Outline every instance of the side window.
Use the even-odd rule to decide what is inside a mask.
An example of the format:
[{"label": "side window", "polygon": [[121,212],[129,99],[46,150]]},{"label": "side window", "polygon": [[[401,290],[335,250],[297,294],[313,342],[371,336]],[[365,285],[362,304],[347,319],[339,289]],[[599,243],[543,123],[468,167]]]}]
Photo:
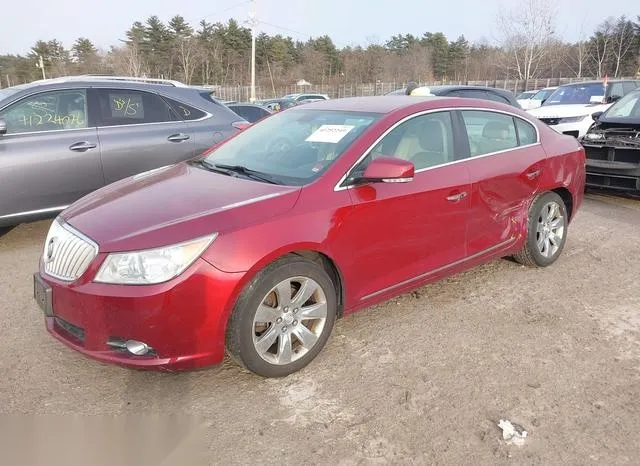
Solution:
[{"label": "side window", "polygon": [[489,111],[461,111],[467,132],[470,148],[470,156],[477,156],[514,148],[518,146],[516,132],[514,122],[512,116]]},{"label": "side window", "polygon": [[537,143],[537,136],[535,128],[529,123],[519,118],[515,118],[518,135],[520,146],[522,146]]},{"label": "side window", "polygon": [[485,91],[487,101],[488,100],[490,100],[498,102],[505,104],[510,104],[509,100],[504,97],[503,96],[493,92],[489,91]]},{"label": "side window", "polygon": [[461,89],[455,90],[450,92],[446,94],[447,96],[456,97],[468,98],[485,99],[486,101],[486,96],[484,92],[478,90],[472,89]]},{"label": "side window", "polygon": [[163,97],[170,106],[174,112],[178,115],[184,120],[189,121],[198,120],[205,117],[206,113],[202,111],[184,103],[165,97]]},{"label": "side window", "polygon": [[78,89],[76,90],[50,91],[31,96],[23,99],[0,112],[0,116],[6,120],[7,126],[7,134],[11,134],[70,129],[87,128],[87,106],[85,90]]},{"label": "side window", "polygon": [[179,117],[159,95],[148,92],[124,89],[96,89],[97,113],[97,126],[115,126],[180,121]]},{"label": "side window", "polygon": [[413,162],[416,170],[432,167],[444,164],[454,160],[453,134],[451,114],[447,111],[431,113],[415,117],[397,126],[381,140],[355,170],[357,175],[362,174],[370,161],[374,158],[381,155],[396,157]]},{"label": "side window", "polygon": [[251,106],[246,106],[240,105],[238,106],[232,106],[231,109],[238,115],[243,118],[248,122],[253,123],[259,120],[262,116],[262,112],[259,108]]},{"label": "side window", "polygon": [[633,82],[624,82],[623,85],[623,90],[625,95],[630,92],[634,90],[637,87],[635,83]]}]

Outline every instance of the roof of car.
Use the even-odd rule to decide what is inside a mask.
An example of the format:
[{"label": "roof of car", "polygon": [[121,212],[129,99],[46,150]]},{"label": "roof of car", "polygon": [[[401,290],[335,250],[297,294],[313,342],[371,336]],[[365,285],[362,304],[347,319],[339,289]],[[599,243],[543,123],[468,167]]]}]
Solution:
[{"label": "roof of car", "polygon": [[[571,83],[563,84],[557,87],[559,87],[576,86],[590,84],[603,84],[605,80],[601,79],[603,80],[591,80]],[[629,82],[634,82],[637,80],[631,79],[612,79],[607,81],[608,84],[616,83]]]},{"label": "roof of car", "polygon": [[354,97],[315,101],[304,105],[295,107],[291,109],[297,111],[307,109],[314,109],[344,111],[355,111],[377,113],[390,113],[396,110],[410,106],[420,102],[429,101],[449,101],[452,99],[445,97],[435,97],[437,96],[422,97],[398,95],[392,95],[390,96],[376,96]]}]

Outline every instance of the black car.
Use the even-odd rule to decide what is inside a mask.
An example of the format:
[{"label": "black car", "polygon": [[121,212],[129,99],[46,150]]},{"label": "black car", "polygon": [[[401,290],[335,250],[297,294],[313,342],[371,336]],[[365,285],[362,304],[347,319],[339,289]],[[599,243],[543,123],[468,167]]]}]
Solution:
[{"label": "black car", "polygon": [[593,114],[594,123],[582,139],[581,142],[585,149],[587,160],[587,178],[586,182],[588,186],[607,188],[631,192],[640,192],[640,90],[634,90],[623,97],[605,111]]},{"label": "black car", "polygon": [[246,103],[230,103],[226,104],[228,108],[247,121],[252,124],[268,116],[273,113],[273,111],[261,105]]},{"label": "black car", "polygon": [[[441,85],[437,86],[423,86],[428,88],[430,93],[437,96],[474,98],[495,101],[510,105],[517,108],[521,108],[516,99],[514,94],[509,91],[501,89],[481,86],[461,85]],[[388,93],[385,95],[402,95],[406,94],[406,88],[402,88]]]},{"label": "black car", "polygon": [[284,98],[269,99],[265,100],[257,101],[255,103],[267,108],[272,111],[275,112],[281,111],[298,105],[297,101],[291,98],[284,97]]}]

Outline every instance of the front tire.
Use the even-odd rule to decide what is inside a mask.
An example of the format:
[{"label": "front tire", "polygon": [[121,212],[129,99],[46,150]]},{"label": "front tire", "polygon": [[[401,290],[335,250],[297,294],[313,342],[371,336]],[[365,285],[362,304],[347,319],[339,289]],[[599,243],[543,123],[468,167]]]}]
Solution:
[{"label": "front tire", "polygon": [[566,205],[561,197],[554,192],[546,192],[535,199],[529,210],[527,229],[527,238],[523,249],[513,256],[516,261],[524,265],[532,267],[545,267],[554,263],[560,255],[566,243],[568,220]]},{"label": "front tire", "polygon": [[227,351],[236,362],[258,375],[265,377],[282,377],[300,370],[312,361],[323,348],[331,333],[337,314],[337,296],[334,284],[322,266],[298,256],[292,255],[279,259],[262,270],[244,289],[235,306],[227,327],[226,343]]}]

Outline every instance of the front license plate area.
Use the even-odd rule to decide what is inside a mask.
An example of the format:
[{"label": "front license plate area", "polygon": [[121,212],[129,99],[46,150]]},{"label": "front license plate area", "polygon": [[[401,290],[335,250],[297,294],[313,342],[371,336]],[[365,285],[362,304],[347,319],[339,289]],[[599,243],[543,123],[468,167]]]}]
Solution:
[{"label": "front license plate area", "polygon": [[52,292],[52,288],[47,284],[43,281],[39,274],[34,274],[34,280],[33,289],[34,298],[42,311],[44,312],[45,316],[52,317],[53,315]]}]

